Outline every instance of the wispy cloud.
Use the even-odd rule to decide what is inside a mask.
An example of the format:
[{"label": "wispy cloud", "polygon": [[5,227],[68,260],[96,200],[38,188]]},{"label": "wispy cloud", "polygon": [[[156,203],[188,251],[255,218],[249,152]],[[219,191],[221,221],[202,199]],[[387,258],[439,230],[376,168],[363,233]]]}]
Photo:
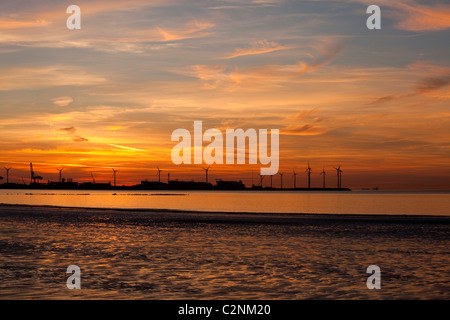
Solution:
[{"label": "wispy cloud", "polygon": [[212,32],[205,32],[205,30],[213,28],[214,24],[209,22],[205,22],[194,20],[185,25],[182,29],[170,29],[159,27],[156,28],[162,37],[162,41],[168,42],[173,41],[196,38],[205,37],[212,34]]},{"label": "wispy cloud", "polygon": [[250,47],[244,48],[238,48],[232,53],[219,59],[230,59],[235,58],[240,56],[255,55],[273,52],[275,51],[286,50],[294,47],[288,46],[284,46],[274,41],[260,40],[262,41],[257,41],[252,43]]},{"label": "wispy cloud", "polygon": [[62,96],[64,97],[59,97],[52,99],[53,103],[58,106],[63,107],[67,106],[68,105],[73,102],[73,99],[71,97],[67,96]]},{"label": "wispy cloud", "polygon": [[0,30],[20,29],[21,28],[32,28],[46,26],[51,24],[51,22],[46,20],[22,20],[6,19],[2,18],[4,19],[0,19]]},{"label": "wispy cloud", "polygon": [[398,16],[399,22],[395,25],[399,29],[411,31],[430,31],[445,30],[450,28],[450,7],[442,5],[432,7],[428,6],[414,5],[414,6],[403,3],[398,3],[394,2],[390,5],[400,9]]},{"label": "wispy cloud", "polygon": [[62,128],[59,129],[59,131],[62,131],[69,135],[74,142],[86,142],[90,141],[88,139],[76,134],[77,130],[73,125],[72,127]]},{"label": "wispy cloud", "polygon": [[141,149],[130,147],[114,144],[109,144],[109,145],[123,150],[130,151],[146,151]]},{"label": "wispy cloud", "polygon": [[327,43],[322,43],[315,48],[317,53],[315,57],[314,55],[311,62],[298,61],[297,63],[289,65],[268,65],[243,68],[236,68],[232,70],[223,65],[195,65],[179,70],[175,70],[175,72],[192,77],[195,77],[201,80],[206,81],[209,88],[215,88],[221,85],[235,85],[269,81],[281,81],[298,77],[315,70],[329,63],[335,59],[340,52],[342,47],[342,43],[334,41]]},{"label": "wispy cloud", "polygon": [[70,66],[58,65],[53,65],[55,66],[19,68],[10,68],[2,70],[0,74],[0,80],[1,84],[0,91],[24,89],[65,86],[88,86],[103,83],[107,80],[101,76],[93,74],[83,68]]},{"label": "wispy cloud", "polygon": [[448,85],[450,84],[450,74],[446,74],[448,75],[435,76],[427,77],[420,80],[416,85],[415,92],[419,94],[423,94],[426,93],[443,88]]}]

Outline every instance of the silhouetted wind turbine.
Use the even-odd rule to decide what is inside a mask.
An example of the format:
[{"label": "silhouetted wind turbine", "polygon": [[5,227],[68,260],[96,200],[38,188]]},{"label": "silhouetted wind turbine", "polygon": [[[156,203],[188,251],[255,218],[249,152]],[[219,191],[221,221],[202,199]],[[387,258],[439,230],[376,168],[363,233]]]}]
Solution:
[{"label": "silhouetted wind turbine", "polygon": [[297,175],[294,169],[293,172],[293,177],[294,185],[294,189],[296,189],[296,177]]},{"label": "silhouetted wind turbine", "polygon": [[158,172],[157,173],[159,178],[158,179],[159,184],[161,181],[161,172],[164,170],[160,170],[159,167],[160,166],[157,166],[157,170]]},{"label": "silhouetted wind turbine", "polygon": [[338,168],[334,168],[337,172],[337,188],[340,189],[341,187],[341,177],[342,169],[341,171],[340,166],[339,164]]},{"label": "silhouetted wind turbine", "polygon": [[323,189],[325,189],[326,188],[325,183],[325,179],[326,173],[323,167],[323,172],[322,170],[321,174],[323,177]]},{"label": "silhouetted wind turbine", "polygon": [[5,168],[7,167],[3,168],[6,170],[6,178],[7,180],[6,182],[8,185],[9,181],[9,170],[12,168]]},{"label": "silhouetted wind turbine", "polygon": [[166,174],[168,175],[168,184],[170,181],[170,173]]},{"label": "silhouetted wind turbine", "polygon": [[283,174],[285,173],[279,172],[280,178],[280,189],[284,188],[283,187]]},{"label": "silhouetted wind turbine", "polygon": [[272,181],[273,183],[273,175],[271,175],[270,178],[270,187],[272,190],[273,185]]},{"label": "silhouetted wind turbine", "polygon": [[261,174],[260,175],[260,183],[261,189],[263,186],[263,180],[264,176]]},{"label": "silhouetted wind turbine", "polygon": [[64,168],[60,168],[62,169],[57,169],[59,172],[59,181],[61,184],[62,180],[62,172]]},{"label": "silhouetted wind turbine", "polygon": [[310,178],[312,170],[310,167],[309,160],[308,162],[308,167],[306,171],[305,172],[307,173],[308,177],[308,189],[312,188],[311,187],[310,182]]},{"label": "silhouetted wind turbine", "polygon": [[205,170],[206,179],[206,183],[208,183],[208,172],[211,166],[207,167],[209,168],[203,168],[201,169]]},{"label": "silhouetted wind turbine", "polygon": [[113,167],[112,169],[114,177],[114,186],[116,186],[116,177],[117,169],[116,171]]}]

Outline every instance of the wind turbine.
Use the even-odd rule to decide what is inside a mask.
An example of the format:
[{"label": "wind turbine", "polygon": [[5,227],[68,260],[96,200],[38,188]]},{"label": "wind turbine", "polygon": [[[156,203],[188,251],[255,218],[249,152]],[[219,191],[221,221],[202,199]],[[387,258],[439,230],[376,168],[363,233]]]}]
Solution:
[{"label": "wind turbine", "polygon": [[206,179],[206,183],[208,183],[208,172],[211,166],[207,167],[209,168],[203,168],[201,169],[205,170]]},{"label": "wind turbine", "polygon": [[64,168],[60,168],[62,169],[57,169],[58,172],[59,170],[59,181],[61,184],[62,180],[62,172]]},{"label": "wind turbine", "polygon": [[297,175],[294,169],[293,171],[293,175],[294,189],[296,189],[296,177]]},{"label": "wind turbine", "polygon": [[342,169],[341,171],[340,166],[339,164],[338,168],[334,168],[337,172],[337,188],[340,189],[341,187],[341,177]]},{"label": "wind turbine", "polygon": [[326,186],[325,181],[326,172],[325,171],[323,167],[323,171],[320,173],[323,177],[323,189],[327,188],[324,186]]},{"label": "wind turbine", "polygon": [[9,181],[9,170],[12,168],[5,168],[7,167],[3,168],[6,170],[6,178],[7,180],[6,182],[8,185]]},{"label": "wind turbine", "polygon": [[158,172],[157,173],[159,178],[158,179],[159,184],[161,181],[161,172],[164,170],[160,170],[159,167],[160,166],[157,166],[157,170]]},{"label": "wind turbine", "polygon": [[279,172],[280,178],[281,178],[280,181],[280,189],[284,188],[283,187],[283,174],[285,173]]},{"label": "wind turbine", "polygon": [[114,188],[116,185],[116,177],[117,169],[116,171],[113,167],[112,169],[114,177]]},{"label": "wind turbine", "polygon": [[308,167],[306,171],[305,172],[307,173],[308,177],[308,189],[312,188],[311,187],[310,182],[310,180],[312,169],[310,167],[309,160],[308,162]]},{"label": "wind turbine", "polygon": [[260,185],[262,189],[263,187],[263,179],[264,177],[261,173],[260,176]]}]

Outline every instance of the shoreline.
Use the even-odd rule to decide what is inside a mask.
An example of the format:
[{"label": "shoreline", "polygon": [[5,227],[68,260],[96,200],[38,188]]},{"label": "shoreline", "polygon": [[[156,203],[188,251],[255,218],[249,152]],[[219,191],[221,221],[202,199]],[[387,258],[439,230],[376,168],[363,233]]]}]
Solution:
[{"label": "shoreline", "polygon": [[220,220],[242,222],[246,221],[251,222],[296,223],[312,222],[314,221],[321,222],[368,222],[391,223],[437,223],[450,224],[450,216],[438,215],[410,215],[388,214],[351,214],[297,213],[280,213],[246,212],[206,211],[167,209],[119,208],[85,207],[42,205],[10,204],[0,203],[0,216],[4,216],[14,210],[17,214],[34,212],[40,214],[48,214],[61,213],[61,209],[65,211],[63,214],[111,214],[137,216],[144,217],[148,216],[155,217],[159,217],[165,220],[208,221],[218,221]]}]

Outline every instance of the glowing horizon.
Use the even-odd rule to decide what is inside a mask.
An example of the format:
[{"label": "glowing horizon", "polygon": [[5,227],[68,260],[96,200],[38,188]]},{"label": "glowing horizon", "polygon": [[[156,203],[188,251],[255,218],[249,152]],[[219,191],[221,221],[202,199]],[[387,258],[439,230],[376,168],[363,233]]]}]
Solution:
[{"label": "glowing horizon", "polygon": [[[26,4],[5,0],[0,18],[0,106],[2,113],[0,120],[0,176],[7,177],[3,167],[13,168],[9,175],[10,182],[22,183],[22,178],[28,183],[30,161],[45,181],[59,181],[58,168],[64,167],[63,176],[80,182],[91,181],[91,172],[95,172],[98,182],[113,181],[112,168],[117,169],[117,185],[137,184],[144,179],[157,180],[156,167],[162,168],[165,182],[169,171],[172,179],[204,181],[203,165],[175,166],[171,161],[171,132],[178,128],[192,129],[193,121],[202,120],[205,128],[232,129],[280,129],[280,172],[284,172],[283,186],[292,187],[292,170],[297,171],[297,187],[306,186],[306,168],[308,160],[313,170],[312,185],[320,188],[322,167],[327,171],[327,186],[336,186],[335,167],[341,165],[343,169],[343,188],[377,187],[383,189],[450,189],[450,73],[448,40],[450,25],[450,5],[416,0],[404,0],[395,4],[385,0],[378,3],[382,10],[382,30],[366,29],[366,3],[358,0],[334,1],[180,1],[81,1],[82,30],[67,31],[65,9],[72,3],[50,0]],[[259,165],[213,165],[209,179],[241,180],[247,185],[258,184]],[[279,185],[279,175],[273,183]]]}]

